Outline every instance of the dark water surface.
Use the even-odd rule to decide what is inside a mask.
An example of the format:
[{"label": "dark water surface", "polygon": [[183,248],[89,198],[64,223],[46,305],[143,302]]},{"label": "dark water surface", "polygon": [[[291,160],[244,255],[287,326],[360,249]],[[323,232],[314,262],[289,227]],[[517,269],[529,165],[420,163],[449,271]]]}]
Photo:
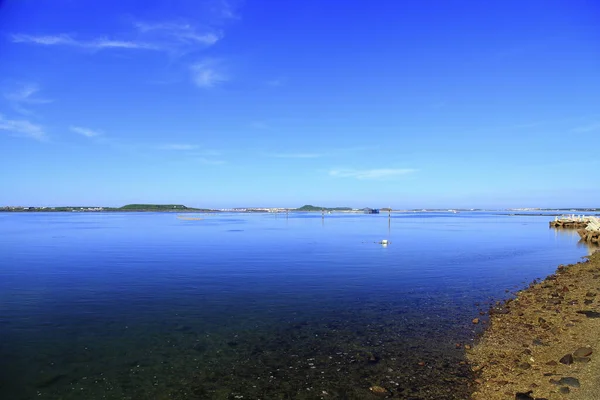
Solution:
[{"label": "dark water surface", "polygon": [[[203,215],[200,221],[181,220],[168,213],[0,213],[0,399],[375,399],[368,389],[375,384],[387,388],[392,398],[459,399],[468,396],[469,369],[457,344],[471,342],[480,327],[470,322],[493,301],[510,297],[510,292],[554,271],[558,264],[578,261],[589,249],[577,245],[578,236],[547,229],[552,217],[495,215],[483,213],[435,213],[395,214],[388,225],[388,215],[302,214],[221,214]],[[387,247],[377,243],[384,239],[391,241]]]}]

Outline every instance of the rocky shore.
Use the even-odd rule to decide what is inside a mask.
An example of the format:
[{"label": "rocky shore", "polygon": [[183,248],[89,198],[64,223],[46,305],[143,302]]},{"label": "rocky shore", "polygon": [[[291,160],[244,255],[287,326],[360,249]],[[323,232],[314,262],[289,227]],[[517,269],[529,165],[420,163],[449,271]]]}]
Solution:
[{"label": "rocky shore", "polygon": [[467,352],[467,357],[476,376],[476,389],[472,396],[474,400],[514,399],[518,400],[537,399],[560,399],[591,400],[600,399],[600,252],[596,251],[583,262],[566,266],[560,265],[556,272],[540,282],[535,281],[526,289],[518,293],[516,297],[490,309],[489,328],[485,331],[476,345]]}]

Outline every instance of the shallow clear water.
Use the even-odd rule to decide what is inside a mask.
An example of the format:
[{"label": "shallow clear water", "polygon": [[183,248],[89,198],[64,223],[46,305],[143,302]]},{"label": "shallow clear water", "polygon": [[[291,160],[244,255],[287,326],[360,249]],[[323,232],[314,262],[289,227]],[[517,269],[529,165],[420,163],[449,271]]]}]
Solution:
[{"label": "shallow clear water", "polygon": [[[0,399],[46,398],[51,399],[189,399],[263,399],[372,398],[368,387],[381,384],[395,398],[465,398],[470,373],[456,344],[470,342],[481,327],[470,322],[492,303],[554,271],[558,264],[575,262],[589,250],[577,244],[577,235],[547,229],[552,217],[499,215],[488,213],[415,213],[382,215],[310,214],[205,214],[200,221],[181,220],[168,213],[0,213]],[[385,247],[378,243],[384,238],[391,243]]]}]

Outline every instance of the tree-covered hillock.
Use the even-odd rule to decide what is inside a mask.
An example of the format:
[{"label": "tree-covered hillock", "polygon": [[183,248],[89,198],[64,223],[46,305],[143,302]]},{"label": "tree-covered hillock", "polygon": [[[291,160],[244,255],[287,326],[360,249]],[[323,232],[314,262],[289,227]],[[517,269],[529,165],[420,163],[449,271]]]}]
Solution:
[{"label": "tree-covered hillock", "polygon": [[191,209],[183,205],[178,205],[168,204],[164,205],[156,204],[129,204],[119,208],[118,210],[125,211],[174,211],[189,210]]},{"label": "tree-covered hillock", "polygon": [[330,208],[318,206],[309,205],[305,205],[301,207],[296,209],[295,211],[347,211],[351,211],[352,209],[353,208],[347,207],[338,207]]}]

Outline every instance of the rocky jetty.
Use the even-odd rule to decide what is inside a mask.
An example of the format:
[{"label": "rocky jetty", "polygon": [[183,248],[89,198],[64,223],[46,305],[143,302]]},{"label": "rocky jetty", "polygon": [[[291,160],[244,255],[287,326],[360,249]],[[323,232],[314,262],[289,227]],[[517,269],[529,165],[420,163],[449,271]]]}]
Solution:
[{"label": "rocky jetty", "polygon": [[585,229],[590,222],[598,222],[600,219],[596,217],[590,216],[580,216],[570,215],[572,216],[555,217],[555,219],[549,222],[550,227],[556,228],[575,229]]},{"label": "rocky jetty", "polygon": [[473,348],[466,352],[473,371],[478,375],[475,381],[477,386],[471,398],[479,400],[514,399],[528,400],[579,399],[595,399],[600,390],[600,252],[596,252],[584,262],[567,266],[559,266],[557,272],[540,282],[534,282],[514,298],[496,306],[490,311],[490,325]]},{"label": "rocky jetty", "polygon": [[590,220],[584,229],[579,229],[578,232],[582,240],[589,243],[596,244],[600,244],[600,218],[595,218]]}]

